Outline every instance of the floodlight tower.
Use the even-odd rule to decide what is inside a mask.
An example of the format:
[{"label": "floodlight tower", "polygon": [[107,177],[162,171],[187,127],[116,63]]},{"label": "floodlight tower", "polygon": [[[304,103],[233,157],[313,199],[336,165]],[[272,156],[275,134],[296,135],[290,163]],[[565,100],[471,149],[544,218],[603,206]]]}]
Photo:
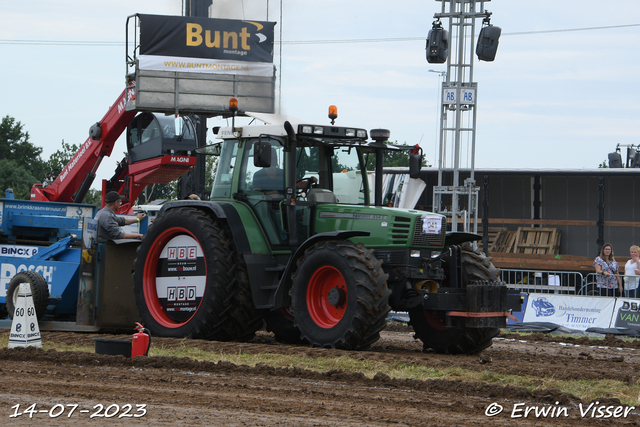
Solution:
[{"label": "floodlight tower", "polygon": [[[477,232],[478,200],[479,187],[476,186],[474,174],[475,160],[477,83],[473,81],[473,74],[476,19],[483,18],[483,26],[479,36],[476,52],[480,60],[493,61],[497,48],[498,40],[501,30],[490,25],[491,13],[485,10],[484,4],[491,0],[435,0],[442,3],[440,13],[433,14],[435,19],[427,41],[427,59],[429,63],[446,63],[446,71],[443,76],[440,117],[439,166],[438,186],[434,187],[433,202],[433,210],[452,218],[452,231],[458,231],[460,221],[464,231]],[[470,177],[460,184],[460,170],[470,170]],[[441,18],[449,18],[448,31],[443,28]]]}]

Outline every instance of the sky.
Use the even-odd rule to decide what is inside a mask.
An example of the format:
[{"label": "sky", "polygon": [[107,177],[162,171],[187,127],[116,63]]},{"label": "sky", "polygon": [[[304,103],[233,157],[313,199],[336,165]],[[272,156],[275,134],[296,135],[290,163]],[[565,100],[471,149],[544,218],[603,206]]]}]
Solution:
[{"label": "sky", "polygon": [[[607,2],[592,0],[495,0],[485,2],[485,9],[492,12],[491,23],[503,29],[494,62],[474,62],[474,80],[478,84],[475,168],[545,168],[562,169],[597,168],[619,144],[640,144],[640,88],[638,84],[640,27],[640,0]],[[390,129],[392,142],[421,145],[429,163],[438,165],[440,75],[428,70],[445,71],[445,64],[428,64],[425,55],[425,40],[442,2],[431,0],[400,0],[393,2],[374,0],[214,0],[210,17],[277,22],[274,63],[278,69],[279,112],[320,124],[328,123],[328,105],[338,106],[338,125]],[[125,87],[125,25],[127,17],[136,13],[182,15],[182,0],[110,0],[106,2],[71,0],[31,0],[3,2],[0,8],[0,117],[11,116],[23,124],[33,144],[43,148],[44,160],[60,148],[61,141],[81,145],[87,138],[90,125],[100,120]],[[127,146],[121,136],[110,159],[103,161],[93,188],[100,188],[100,179],[110,179]],[[220,124],[220,119],[209,119],[209,127]]]}]

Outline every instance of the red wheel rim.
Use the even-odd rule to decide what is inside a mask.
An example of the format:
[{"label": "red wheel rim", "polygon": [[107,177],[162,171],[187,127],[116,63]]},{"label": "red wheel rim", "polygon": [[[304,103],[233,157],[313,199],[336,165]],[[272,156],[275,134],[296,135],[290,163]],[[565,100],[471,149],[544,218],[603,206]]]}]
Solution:
[{"label": "red wheel rim", "polygon": [[169,328],[178,328],[189,322],[193,316],[197,313],[199,306],[186,321],[178,322],[171,318],[164,312],[157,293],[156,284],[158,261],[163,250],[167,243],[174,237],[182,234],[186,234],[195,239],[192,233],[185,229],[180,227],[174,227],[166,230],[161,233],[152,244],[146,259],[143,272],[143,292],[147,308],[152,316],[162,327]]},{"label": "red wheel rim", "polygon": [[[316,270],[309,281],[306,298],[307,306],[310,315],[315,324],[323,328],[332,328],[340,322],[344,315],[347,307],[348,295],[346,283],[343,276],[336,268],[329,266],[323,266]],[[332,305],[329,301],[329,292],[335,289],[341,292],[342,297],[340,301],[337,305]]]},{"label": "red wheel rim", "polygon": [[439,331],[446,331],[452,328],[446,326],[444,316],[440,316],[433,312],[425,310],[423,310],[424,316],[430,326]]}]

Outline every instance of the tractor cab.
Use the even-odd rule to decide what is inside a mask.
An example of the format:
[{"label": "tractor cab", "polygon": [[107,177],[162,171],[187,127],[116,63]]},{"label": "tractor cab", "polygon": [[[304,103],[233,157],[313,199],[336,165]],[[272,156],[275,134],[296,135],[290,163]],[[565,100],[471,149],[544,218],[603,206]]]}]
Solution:
[{"label": "tractor cab", "polygon": [[169,154],[186,155],[194,151],[197,146],[194,126],[190,118],[168,116],[146,112],[143,112],[134,118],[129,125],[127,131],[127,146],[129,154],[130,163],[133,163]]},{"label": "tractor cab", "polygon": [[[264,126],[254,125],[236,129],[229,128],[219,129],[216,135],[224,141],[207,148],[206,153],[221,155],[211,196],[211,200],[232,199],[246,203],[254,213],[272,249],[295,247],[323,229],[333,227],[337,222],[345,229],[349,229],[349,218],[356,219],[361,215],[376,217],[371,207],[378,198],[374,196],[374,188],[382,188],[375,176],[382,176],[382,169],[377,170],[376,155],[382,157],[385,150],[402,150],[408,153],[414,147],[390,145],[380,141],[368,141],[368,132],[364,129],[351,128],[332,125],[311,125],[288,117],[260,114],[256,118],[265,122]],[[373,130],[372,137],[379,139],[380,130]],[[387,140],[390,134],[386,130],[381,139]]]}]

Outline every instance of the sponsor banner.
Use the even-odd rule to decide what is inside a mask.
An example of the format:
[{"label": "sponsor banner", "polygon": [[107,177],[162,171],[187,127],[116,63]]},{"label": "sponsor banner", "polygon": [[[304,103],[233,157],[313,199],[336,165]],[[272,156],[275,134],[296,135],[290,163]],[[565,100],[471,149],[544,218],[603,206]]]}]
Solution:
[{"label": "sponsor banner", "polygon": [[178,235],[170,240],[163,248],[158,261],[155,282],[157,296],[163,312],[171,319],[177,322],[183,322],[188,320],[198,308],[206,289],[206,270],[205,259],[201,248],[197,241],[188,235]]},{"label": "sponsor banner", "polygon": [[7,210],[11,209],[13,210],[36,211],[41,214],[48,213],[60,214],[65,215],[67,211],[66,206],[60,206],[60,205],[48,202],[34,203],[30,203],[23,201],[18,201],[16,202],[4,202],[4,208]]},{"label": "sponsor banner", "polygon": [[[25,271],[34,271],[42,275],[48,284],[50,293],[52,292],[52,286],[55,270],[56,272],[56,262],[46,261],[37,261],[39,264],[33,264],[29,261],[24,261],[16,259],[6,258],[0,264],[0,297],[6,297],[6,293],[8,285],[12,278],[18,273]],[[59,263],[63,265],[68,263]],[[73,274],[73,270],[69,273]]]},{"label": "sponsor banner", "polygon": [[571,329],[584,331],[589,328],[609,328],[616,301],[616,298],[597,297],[587,298],[576,296],[545,294],[529,294],[524,315],[523,322],[547,322]]},{"label": "sponsor banner", "polygon": [[517,321],[512,320],[511,318],[507,318],[507,325],[511,325],[524,323],[523,322],[523,320],[529,296],[529,294],[525,293],[520,293],[522,294],[520,295],[524,297],[524,302],[523,302],[521,311],[515,312],[515,311],[511,313],[513,316],[517,318]]},{"label": "sponsor banner", "polygon": [[617,298],[611,321],[610,328],[640,328],[640,299],[621,298]]},{"label": "sponsor banner", "polygon": [[[140,55],[214,59],[251,62],[273,63],[274,32],[275,22],[249,21],[195,17],[151,15],[140,14]],[[140,63],[139,68],[145,68]]]},{"label": "sponsor banner", "polygon": [[0,256],[6,256],[20,258],[29,258],[38,253],[40,248],[35,246],[30,246],[10,245],[0,244]]},{"label": "sponsor banner", "polygon": [[269,63],[256,63],[227,60],[196,58],[190,58],[170,56],[159,56],[141,55],[139,58],[139,69],[162,71],[183,72],[214,73],[219,74],[260,76],[267,77],[272,77],[274,73],[273,65]]}]

